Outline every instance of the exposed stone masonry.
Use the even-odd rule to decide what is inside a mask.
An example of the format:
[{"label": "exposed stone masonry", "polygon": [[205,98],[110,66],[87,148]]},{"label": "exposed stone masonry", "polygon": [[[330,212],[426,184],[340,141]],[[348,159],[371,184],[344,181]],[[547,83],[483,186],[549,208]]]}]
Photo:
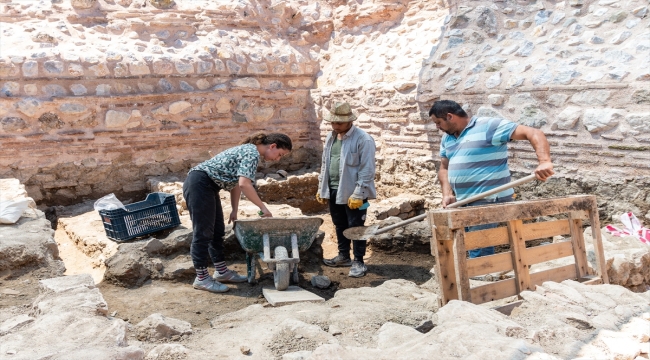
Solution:
[{"label": "exposed stone masonry", "polygon": [[[143,192],[147,176],[181,172],[214,153],[236,144],[244,135],[261,129],[287,132],[299,146],[319,151],[329,126],[320,120],[332,101],[349,100],[360,115],[357,124],[371,134],[377,142],[377,182],[382,198],[410,192],[425,196],[430,206],[438,204],[439,194],[436,173],[440,135],[426,113],[432,102],[439,98],[455,99],[473,115],[497,115],[544,130],[550,142],[558,176],[543,188],[559,196],[567,194],[557,187],[566,182],[574,184],[566,193],[599,188],[609,203],[619,186],[638,188],[640,195],[622,201],[616,208],[601,203],[603,214],[631,208],[644,215],[650,210],[644,185],[649,170],[650,130],[649,51],[648,2],[643,0],[553,1],[367,1],[362,3],[274,2],[118,1],[114,3],[87,1],[30,4],[3,2],[0,17],[5,24],[0,44],[4,50],[0,62],[0,176],[15,177],[24,182],[35,201],[51,203],[118,192]],[[527,143],[512,143],[510,165],[520,174],[532,171],[537,158]]]}]

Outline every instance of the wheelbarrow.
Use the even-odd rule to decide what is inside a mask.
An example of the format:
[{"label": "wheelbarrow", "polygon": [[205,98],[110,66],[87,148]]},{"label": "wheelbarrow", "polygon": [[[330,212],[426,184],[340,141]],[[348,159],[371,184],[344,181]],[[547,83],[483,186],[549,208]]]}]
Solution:
[{"label": "wheelbarrow", "polygon": [[[294,283],[298,283],[299,279],[298,275],[299,251],[305,251],[311,246],[323,221],[320,217],[294,217],[292,218],[270,218],[244,219],[235,221],[234,228],[235,235],[246,254],[247,271],[248,283],[252,284],[256,282],[255,256],[258,256],[273,272],[275,289],[282,291],[288,288],[291,276]],[[291,257],[287,256],[289,247],[291,251]],[[273,248],[274,256],[270,256]]]}]

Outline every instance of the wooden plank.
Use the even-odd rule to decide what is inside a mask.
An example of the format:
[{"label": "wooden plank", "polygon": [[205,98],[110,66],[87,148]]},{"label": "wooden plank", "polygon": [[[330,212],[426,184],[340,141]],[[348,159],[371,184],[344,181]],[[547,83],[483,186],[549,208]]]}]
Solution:
[{"label": "wooden plank", "polygon": [[531,279],[530,279],[528,263],[526,257],[525,246],[525,242],[522,237],[522,220],[512,220],[508,222],[508,229],[512,261],[514,269],[516,282],[516,291],[519,293],[525,290],[531,290]]},{"label": "wooden plank", "polygon": [[569,279],[576,279],[576,269],[574,264],[570,264],[565,266],[564,266],[543,271],[537,272],[530,274],[532,284],[536,285],[540,285],[544,282],[549,281],[560,282]]},{"label": "wooden plank", "polygon": [[587,210],[580,210],[576,211],[573,211],[573,215],[574,214],[573,218],[578,219],[585,220],[589,220],[589,211]]},{"label": "wooden plank", "polygon": [[572,242],[568,241],[558,243],[545,245],[537,246],[525,249],[526,255],[526,259],[528,259],[529,265],[536,264],[552,260],[573,255],[573,249]]},{"label": "wooden plank", "polygon": [[604,284],[609,284],[609,281],[607,273],[607,269],[605,264],[604,251],[602,244],[602,240],[601,233],[598,210],[596,202],[594,201],[591,208],[589,210],[589,218],[592,231],[593,242],[597,268],[596,271],[602,280]]},{"label": "wooden plank", "polygon": [[[450,212],[445,209],[441,209],[436,211],[435,210],[431,212],[431,216],[435,225],[440,228],[448,228],[449,220],[449,216]],[[448,240],[448,239],[439,237],[438,235],[439,240],[440,239]]]},{"label": "wooden plank", "polygon": [[562,198],[548,199],[514,202],[505,203],[496,205],[484,206],[482,211],[476,211],[476,208],[472,208],[446,209],[433,211],[434,218],[441,219],[435,223],[446,224],[451,229],[456,229],[467,226],[471,226],[483,224],[505,222],[515,219],[527,219],[573,211],[589,210],[596,202],[596,197],[592,195],[578,195]]},{"label": "wooden plank", "polygon": [[[558,235],[563,235],[570,234],[569,220],[564,219],[542,222],[523,224],[522,233],[522,238],[527,241],[544,238],[549,238]],[[491,246],[504,245],[509,243],[508,236],[508,231],[506,227],[495,228],[469,232],[465,234],[465,248],[469,250]]]},{"label": "wooden plank", "polygon": [[510,252],[497,253],[498,254],[469,259],[466,262],[468,277],[471,277],[490,273],[508,271],[513,270],[512,259]]},{"label": "wooden plank", "polygon": [[470,250],[478,248],[482,248],[490,246],[503,245],[508,244],[508,235],[506,227],[498,227],[489,229],[467,232],[465,235],[465,246],[466,250]]},{"label": "wooden plank", "polygon": [[436,227],[435,232],[437,239],[442,240],[453,240],[452,238],[451,231],[447,226],[434,224]]},{"label": "wooden plank", "polygon": [[519,300],[514,302],[500,306],[492,308],[492,310],[494,310],[498,311],[507,316],[510,316],[513,310],[523,304],[524,300]]},{"label": "wooden plank", "polygon": [[[442,293],[442,305],[446,305],[451,300],[458,299],[458,296],[456,284],[456,277],[454,269],[453,254],[453,240],[447,240],[435,239],[435,245],[436,269],[436,273]],[[434,220],[431,213],[429,213],[429,219],[432,224]]]},{"label": "wooden plank", "polygon": [[522,236],[525,241],[546,238],[550,238],[557,235],[565,235],[570,233],[569,221],[565,219],[561,220],[545,221],[544,222],[528,223],[523,225]]},{"label": "wooden plank", "polygon": [[573,248],[573,254],[575,259],[576,275],[580,278],[588,274],[589,270],[584,240],[583,236],[582,221],[577,213],[569,212],[569,221],[571,233],[571,241]]},{"label": "wooden plank", "polygon": [[464,237],[465,233],[464,229],[458,229],[453,231],[454,235],[453,248],[454,263],[458,293],[458,299],[465,301],[471,301],[469,282],[469,278],[467,274],[467,266],[466,262],[467,256],[464,243]]},{"label": "wooden plank", "polygon": [[472,302],[475,304],[479,304],[495,300],[502,299],[509,296],[513,296],[518,294],[516,287],[516,282],[514,278],[495,282],[485,285],[475,287],[470,290]]},{"label": "wooden plank", "polygon": [[430,252],[432,256],[436,257],[437,253],[436,246],[437,241],[436,226],[432,223],[432,219],[433,220],[431,216],[427,215],[427,221],[431,230],[432,238],[431,236],[430,243]]},{"label": "wooden plank", "polygon": [[584,278],[579,278],[578,281],[586,285],[596,285],[603,284],[603,282],[601,278],[599,277],[586,277]]}]

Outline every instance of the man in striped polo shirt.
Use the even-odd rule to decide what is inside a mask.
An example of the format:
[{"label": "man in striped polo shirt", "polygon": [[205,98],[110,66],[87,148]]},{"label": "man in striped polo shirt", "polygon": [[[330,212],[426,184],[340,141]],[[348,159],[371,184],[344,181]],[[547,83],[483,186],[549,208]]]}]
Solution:
[{"label": "man in striped polo shirt", "polygon": [[[492,189],[510,182],[510,172],[508,166],[507,142],[511,140],[529,140],[536,153],[539,163],[535,171],[537,179],[544,181],[554,173],[551,161],[548,141],[542,131],[531,127],[520,125],[501,118],[481,117],[470,117],[456,102],[449,100],[435,101],[428,114],[435,123],[438,129],[446,133],[442,138],[440,148],[441,165],[438,175],[442,190],[442,206],[445,207],[450,204]],[[509,189],[466,205],[475,206],[512,201],[513,189]],[[469,250],[470,258],[494,254],[494,247]],[[470,227],[465,231],[474,231],[496,227],[497,223]]]}]

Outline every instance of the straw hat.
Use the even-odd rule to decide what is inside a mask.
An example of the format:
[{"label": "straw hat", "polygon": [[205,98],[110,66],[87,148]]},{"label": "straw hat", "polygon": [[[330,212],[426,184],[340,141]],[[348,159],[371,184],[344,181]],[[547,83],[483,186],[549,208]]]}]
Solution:
[{"label": "straw hat", "polygon": [[324,116],[324,120],[330,122],[351,122],[357,119],[357,115],[354,113],[352,111],[349,103],[345,102],[335,102],[332,106]]}]

